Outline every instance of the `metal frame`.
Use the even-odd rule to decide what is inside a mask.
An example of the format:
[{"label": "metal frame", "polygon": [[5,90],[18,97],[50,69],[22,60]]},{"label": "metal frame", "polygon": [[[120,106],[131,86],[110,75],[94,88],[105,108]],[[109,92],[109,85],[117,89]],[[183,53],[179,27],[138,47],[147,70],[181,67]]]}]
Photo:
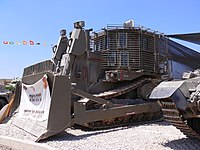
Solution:
[{"label": "metal frame", "polygon": [[[121,25],[108,25],[107,27],[100,31],[96,32],[92,39],[93,43],[95,43],[99,45],[100,44],[98,51],[100,51],[102,55],[102,68],[105,69],[127,69],[133,71],[135,71],[140,70],[144,72],[151,73],[160,74],[160,63],[163,62],[162,58],[164,58],[166,62],[168,60],[167,47],[167,39],[163,34],[158,32],[159,31],[154,31],[149,28],[146,28],[142,26],[138,27],[135,27],[125,28]],[[120,54],[124,51],[125,51],[129,53],[128,66],[122,66],[120,62]],[[126,46],[124,47],[119,47],[119,34],[121,33],[125,33],[126,35]],[[110,52],[115,52],[116,54],[116,61],[112,63],[113,65],[111,66],[108,58]],[[146,49],[144,49],[144,40],[147,39],[149,43],[146,43]],[[166,41],[161,40],[165,38]],[[94,45],[95,48],[95,44]]]}]

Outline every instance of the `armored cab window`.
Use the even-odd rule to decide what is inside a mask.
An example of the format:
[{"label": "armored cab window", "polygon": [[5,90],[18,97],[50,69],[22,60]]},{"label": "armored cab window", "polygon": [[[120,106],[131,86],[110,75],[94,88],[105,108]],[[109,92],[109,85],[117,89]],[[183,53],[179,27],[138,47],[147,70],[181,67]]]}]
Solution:
[{"label": "armored cab window", "polygon": [[105,42],[105,39],[103,38],[99,38],[95,40],[94,43],[94,51],[101,51],[105,49],[105,44],[106,46]]},{"label": "armored cab window", "polygon": [[144,37],[143,40],[143,50],[148,50],[149,43],[148,38]]},{"label": "armored cab window", "polygon": [[110,48],[110,37],[108,35],[106,39],[106,44],[105,48],[108,49]]},{"label": "armored cab window", "polygon": [[108,64],[108,66],[115,66],[116,64],[116,52],[114,51],[110,51],[107,56]]},{"label": "armored cab window", "polygon": [[99,42],[99,50],[101,51],[105,49],[105,43],[104,39],[101,39]]},{"label": "armored cab window", "polygon": [[118,33],[118,48],[126,48],[127,46],[127,33]]},{"label": "armored cab window", "polygon": [[120,64],[122,67],[126,67],[129,66],[129,53],[126,51],[122,52],[120,54]]},{"label": "armored cab window", "polygon": [[99,51],[99,41],[94,41],[94,51]]}]

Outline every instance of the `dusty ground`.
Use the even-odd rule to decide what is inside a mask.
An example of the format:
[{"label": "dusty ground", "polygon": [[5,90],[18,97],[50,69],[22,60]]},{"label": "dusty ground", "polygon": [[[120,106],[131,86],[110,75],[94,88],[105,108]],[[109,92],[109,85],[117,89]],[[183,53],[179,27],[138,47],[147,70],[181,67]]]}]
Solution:
[{"label": "dusty ground", "polygon": [[163,121],[163,122],[154,123],[150,124],[142,125],[127,127],[113,129],[100,131],[90,132],[84,132],[80,130],[69,130],[55,137],[50,139],[50,141],[45,141],[48,145],[53,146],[57,145],[56,147],[63,150],[67,148],[70,149],[106,149],[110,149],[144,150],[168,150],[172,149],[179,150],[195,150],[200,149],[200,141],[188,139],[178,130],[174,127],[168,123]]},{"label": "dusty ground", "polygon": [[5,146],[0,145],[0,150],[18,150],[16,149],[15,149]]},{"label": "dusty ground", "polygon": [[[97,150],[101,149],[112,150],[119,150],[123,149],[130,150],[189,150],[196,150],[200,149],[200,141],[189,139],[184,136],[181,132],[167,122],[163,121],[161,122],[153,123],[134,126],[125,127],[121,127],[113,129],[104,130],[98,131],[85,131],[68,129],[64,132],[49,139],[42,142],[42,144],[47,144],[52,147],[61,150],[81,149],[88,150]],[[0,126],[0,134],[10,136],[21,139],[26,136],[25,140],[31,140],[31,136],[21,131],[14,127],[9,127],[9,131],[5,132],[6,124],[4,127]]]}]

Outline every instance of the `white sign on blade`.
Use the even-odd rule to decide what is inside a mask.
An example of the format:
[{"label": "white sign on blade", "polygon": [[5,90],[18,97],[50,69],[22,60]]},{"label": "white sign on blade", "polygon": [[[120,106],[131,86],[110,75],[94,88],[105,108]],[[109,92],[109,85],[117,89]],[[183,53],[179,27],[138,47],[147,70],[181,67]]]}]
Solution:
[{"label": "white sign on blade", "polygon": [[39,81],[32,85],[27,85],[22,83],[22,91],[20,104],[19,109],[19,117],[28,118],[39,121],[43,121],[48,119],[50,104],[51,104],[51,100],[48,82],[47,81],[47,75],[44,75],[42,79],[39,80]]}]

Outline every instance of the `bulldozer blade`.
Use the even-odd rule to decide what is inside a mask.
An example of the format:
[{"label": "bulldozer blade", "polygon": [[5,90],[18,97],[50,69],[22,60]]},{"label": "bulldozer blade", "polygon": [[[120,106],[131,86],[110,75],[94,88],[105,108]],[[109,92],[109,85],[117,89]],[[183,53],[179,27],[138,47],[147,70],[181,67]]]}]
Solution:
[{"label": "bulldozer blade", "polygon": [[187,97],[190,97],[190,91],[188,90],[190,86],[191,89],[195,89],[195,85],[196,86],[194,81],[199,79],[189,79],[191,80],[175,81],[167,81],[161,82],[158,86],[154,88],[149,98],[150,99],[158,100],[165,99],[169,99],[173,101],[176,105],[177,108],[182,110],[186,110],[187,106]]},{"label": "bulldozer blade", "polygon": [[[20,103],[19,108],[15,112],[11,119],[13,124],[23,130],[29,133],[35,137],[34,141],[38,142],[49,137],[59,133],[63,131],[70,126],[71,126],[71,84],[70,80],[68,76],[64,76],[54,75],[50,73],[47,73],[48,79],[48,83],[50,91],[50,106],[48,112],[48,116],[46,120],[40,120],[29,118],[25,118],[20,116],[19,113],[20,106],[22,102],[21,100],[22,98],[23,97],[18,95],[18,99],[17,101],[17,96],[15,103],[20,100]],[[37,74],[35,77],[27,78],[24,79],[24,83],[32,85],[34,83],[33,78],[37,81],[42,77],[43,77],[44,73],[42,74]],[[20,92],[23,90],[16,89]]]},{"label": "bulldozer blade", "polygon": [[170,98],[184,83],[184,81],[174,81],[176,82],[172,81],[174,82],[170,81],[163,81],[165,82],[161,82],[157,87],[155,87],[151,93],[149,98],[152,99],[159,99]]},{"label": "bulldozer blade", "polygon": [[20,82],[19,81],[16,85],[15,89],[14,98],[13,104],[11,108],[10,114],[11,112],[11,114],[15,112],[19,106],[20,102],[21,91],[21,87],[22,83]]}]

